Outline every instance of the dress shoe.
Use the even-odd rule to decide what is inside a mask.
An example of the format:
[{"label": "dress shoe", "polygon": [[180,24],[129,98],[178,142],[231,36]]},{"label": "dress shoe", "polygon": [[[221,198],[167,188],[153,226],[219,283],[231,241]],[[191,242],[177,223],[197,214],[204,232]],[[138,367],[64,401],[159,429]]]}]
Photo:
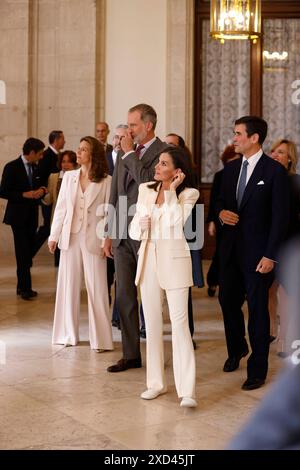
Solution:
[{"label": "dress shoe", "polygon": [[141,360],[140,358],[136,359],[131,359],[127,360],[123,358],[113,365],[108,367],[107,370],[109,372],[119,372],[124,371],[128,369],[135,368],[141,368],[142,366]]},{"label": "dress shoe", "polygon": [[261,387],[265,383],[265,379],[255,378],[248,378],[244,383],[241,388],[244,390],[253,390]]},{"label": "dress shoe", "polygon": [[223,371],[226,372],[231,372],[235,370],[239,367],[240,359],[248,355],[249,352],[248,347],[241,355],[237,356],[228,357],[224,364]]},{"label": "dress shoe", "polygon": [[145,390],[140,396],[141,398],[147,400],[151,400],[157,398],[158,396],[163,394],[167,392],[167,390],[168,389],[164,388],[161,390],[150,389],[152,388]]},{"label": "dress shoe", "polygon": [[209,286],[207,290],[208,296],[210,297],[214,297],[214,296],[216,292],[216,286]]},{"label": "dress shoe", "polygon": [[23,296],[27,297],[26,298],[26,301],[28,298],[32,298],[37,296],[38,294],[37,292],[32,290],[26,291],[22,291],[22,290],[18,288],[17,291],[17,295],[23,297],[21,298],[25,298]]},{"label": "dress shoe", "polygon": [[140,337],[146,339],[146,329],[145,328],[141,328],[140,331]]},{"label": "dress shoe", "polygon": [[285,357],[286,359],[289,355],[287,352],[281,351],[277,353],[277,356],[284,359]]},{"label": "dress shoe", "polygon": [[185,407],[192,408],[197,407],[197,402],[193,398],[187,397],[183,397],[180,404],[181,407]]}]

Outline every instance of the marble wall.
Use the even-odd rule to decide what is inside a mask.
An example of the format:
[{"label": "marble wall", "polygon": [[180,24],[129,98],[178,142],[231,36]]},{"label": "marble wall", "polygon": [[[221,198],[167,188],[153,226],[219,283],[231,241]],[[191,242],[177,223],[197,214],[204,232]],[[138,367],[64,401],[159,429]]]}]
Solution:
[{"label": "marble wall", "polygon": [[[184,135],[190,144],[192,134],[193,0],[74,0],[0,0],[0,79],[6,83],[6,104],[0,104],[0,173],[5,163],[19,155],[25,139],[30,135],[41,138],[47,144],[48,132],[53,129],[61,129],[65,132],[67,148],[76,149],[80,137],[87,134],[94,134],[95,122],[100,119],[106,119],[113,126],[126,119],[128,108],[140,101],[150,102],[156,108],[159,116],[158,134],[163,137],[166,132],[174,131]],[[9,228],[0,223],[0,244],[8,251],[12,251],[12,242]],[[0,199],[0,220],[3,216],[5,201]]]}]

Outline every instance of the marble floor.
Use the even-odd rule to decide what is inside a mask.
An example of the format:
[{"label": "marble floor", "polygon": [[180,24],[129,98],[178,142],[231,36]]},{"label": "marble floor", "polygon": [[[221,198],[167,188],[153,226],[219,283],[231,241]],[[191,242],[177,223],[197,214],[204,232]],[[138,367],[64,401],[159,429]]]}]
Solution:
[{"label": "marble floor", "polygon": [[[84,292],[82,298],[81,343],[76,347],[51,346],[51,333],[55,291],[56,271],[52,266],[52,258],[44,252],[37,257],[33,270],[33,286],[39,293],[38,298],[29,302],[15,296],[15,260],[7,257],[1,259],[0,287],[0,449],[104,449],[108,450],[149,449],[223,449],[260,402],[281,366],[282,362],[276,355],[276,345],[271,346],[269,380],[265,387],[251,392],[242,391],[240,387],[246,376],[246,361],[242,360],[239,370],[228,374],[221,372],[226,355],[223,327],[217,299],[207,297],[206,289],[194,289],[195,339],[198,347],[196,351],[197,369],[197,395],[198,407],[194,409],[181,409],[175,391],[172,370],[170,324],[165,314],[165,359],[169,388],[168,393],[152,401],[145,401],[138,397],[145,388],[145,367],[116,374],[108,374],[105,369],[121,357],[120,330],[113,328],[115,351],[98,354],[89,349],[87,330],[87,307]],[[145,357],[145,340],[141,341],[142,356]]]}]

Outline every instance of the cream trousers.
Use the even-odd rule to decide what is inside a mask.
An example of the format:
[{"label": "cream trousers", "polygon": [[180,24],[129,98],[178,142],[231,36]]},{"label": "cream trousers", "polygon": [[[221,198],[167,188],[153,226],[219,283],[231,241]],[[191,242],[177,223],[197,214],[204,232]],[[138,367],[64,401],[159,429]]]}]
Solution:
[{"label": "cream trousers", "polygon": [[66,344],[77,345],[79,338],[80,296],[82,276],[83,270],[85,280],[88,302],[89,334],[90,345],[92,349],[113,349],[111,322],[109,308],[106,267],[106,260],[97,255],[91,253],[86,249],[85,238],[85,231],[82,230],[78,233],[70,235],[70,242],[68,250],[61,250],[57,286],[54,320],[52,344]]},{"label": "cream trousers", "polygon": [[[147,389],[161,390],[166,388],[166,382],[164,370],[163,322],[162,310],[163,308],[163,290],[158,283],[156,257],[155,243],[149,242],[146,249],[145,258],[140,285],[141,294],[146,326],[147,340],[146,347]],[[195,394],[195,358],[192,341],[188,324],[188,287],[177,289],[169,289],[165,291],[168,304],[172,330],[173,367],[176,389],[179,397],[189,397],[194,398]]]}]

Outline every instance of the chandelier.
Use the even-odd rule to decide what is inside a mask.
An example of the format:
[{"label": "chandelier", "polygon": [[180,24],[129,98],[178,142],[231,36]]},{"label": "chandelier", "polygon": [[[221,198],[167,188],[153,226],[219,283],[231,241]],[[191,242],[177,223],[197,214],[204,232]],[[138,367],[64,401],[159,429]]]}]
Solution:
[{"label": "chandelier", "polygon": [[247,39],[251,40],[255,43],[257,39],[261,36],[261,0],[211,0],[210,29],[210,35],[215,39],[217,39],[224,43],[225,39]]}]

